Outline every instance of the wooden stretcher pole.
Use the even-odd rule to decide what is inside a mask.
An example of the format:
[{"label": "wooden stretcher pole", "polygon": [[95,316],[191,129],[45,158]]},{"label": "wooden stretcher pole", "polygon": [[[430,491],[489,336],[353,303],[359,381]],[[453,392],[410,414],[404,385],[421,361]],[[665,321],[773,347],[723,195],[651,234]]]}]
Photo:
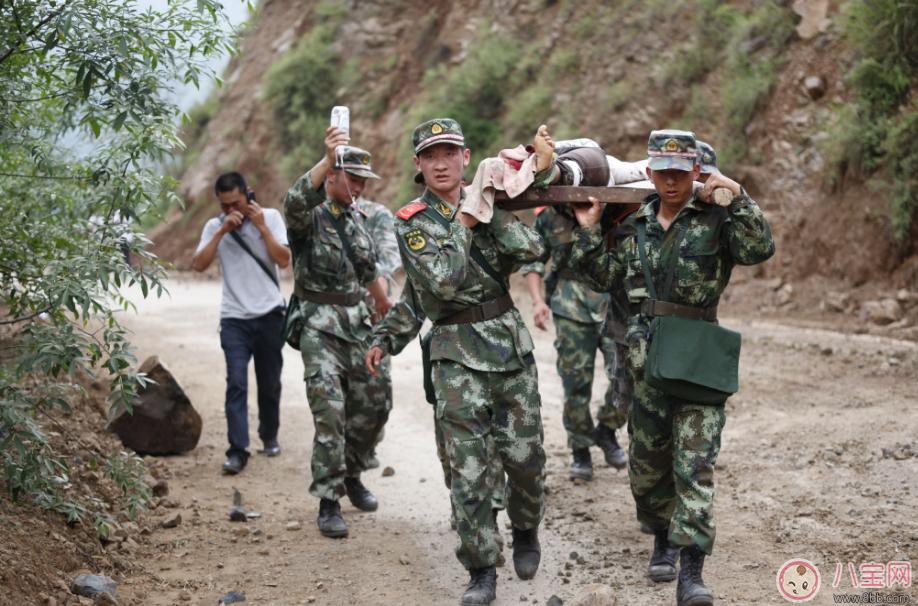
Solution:
[{"label": "wooden stretcher pole", "polygon": [[[587,203],[590,196],[605,204],[638,204],[655,191],[646,181],[641,183],[604,187],[570,186],[550,186],[546,188],[530,188],[515,198],[509,199],[505,192],[495,192],[495,204],[500,208],[513,211],[549,205],[572,203]],[[728,206],[733,197],[729,190],[718,188],[713,195],[715,203],[722,206]]]}]

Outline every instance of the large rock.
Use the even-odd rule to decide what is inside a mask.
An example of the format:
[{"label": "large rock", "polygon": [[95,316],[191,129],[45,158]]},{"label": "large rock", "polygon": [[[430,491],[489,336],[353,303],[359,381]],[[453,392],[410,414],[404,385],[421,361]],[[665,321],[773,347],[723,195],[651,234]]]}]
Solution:
[{"label": "large rock", "polygon": [[93,598],[98,598],[103,595],[107,594],[110,598],[114,598],[119,584],[109,577],[100,575],[84,574],[80,574],[72,581],[70,589],[71,593],[81,596]]},{"label": "large rock", "polygon": [[171,454],[187,452],[197,445],[202,429],[202,419],[190,402],[187,396],[171,373],[156,356],[150,356],[138,369],[156,382],[142,389],[131,413],[119,405],[112,415],[107,429],[118,435],[124,445],[142,454]]},{"label": "large rock", "polygon": [[883,300],[865,302],[862,308],[867,320],[875,324],[882,325],[890,324],[901,319],[903,312],[901,306],[895,299],[888,298]]},{"label": "large rock", "polygon": [[567,606],[619,606],[619,602],[615,596],[612,588],[608,586],[600,584],[590,584],[583,587],[571,601],[567,602]]}]

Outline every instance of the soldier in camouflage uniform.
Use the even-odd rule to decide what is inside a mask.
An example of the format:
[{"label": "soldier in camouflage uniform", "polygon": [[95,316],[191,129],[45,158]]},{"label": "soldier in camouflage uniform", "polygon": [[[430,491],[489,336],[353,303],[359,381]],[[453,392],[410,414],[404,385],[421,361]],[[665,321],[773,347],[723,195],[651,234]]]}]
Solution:
[{"label": "soldier in camouflage uniform", "polygon": [[385,386],[368,375],[362,361],[371,331],[371,313],[361,289],[366,288],[372,295],[375,313],[382,318],[391,306],[386,294],[384,278],[379,277],[376,249],[360,214],[351,206],[363,189],[368,178],[378,178],[370,168],[370,153],[347,145],[347,133],[330,127],[326,134],[326,157],[294,183],[284,199],[284,212],[294,257],[295,297],[299,302],[288,314],[289,341],[298,345],[303,359],[307,398],[315,422],[310,493],[321,499],[317,524],[322,535],[335,538],[347,536],[347,527],[341,515],[338,499],[346,493],[354,506],[365,511],[374,511],[379,504],[359,479],[384,422]]},{"label": "soldier in camouflage uniform", "polygon": [[[614,388],[615,352],[614,341],[602,338],[603,326],[609,304],[610,294],[593,291],[584,282],[579,273],[573,271],[568,264],[572,243],[572,233],[577,224],[572,211],[567,204],[537,208],[535,226],[546,245],[546,254],[538,261],[522,268],[533,303],[535,325],[543,331],[550,311],[556,330],[555,348],[557,352],[556,367],[564,389],[563,422],[573,454],[569,477],[590,480],[594,477],[589,447],[595,445],[601,446],[607,463],[621,470],[626,464],[625,456],[615,437],[615,430],[625,425],[626,415],[616,407]],[[594,427],[590,409],[596,350],[602,351],[610,382],[606,397],[597,414],[598,425]],[[552,264],[546,295],[548,303],[542,298],[545,264],[550,257]]]},{"label": "soldier in camouflage uniform", "polygon": [[508,292],[507,275],[541,256],[545,249],[537,233],[508,212],[496,208],[490,224],[482,224],[459,209],[464,195],[459,179],[470,158],[461,129],[456,121],[444,118],[424,122],[414,130],[415,163],[428,186],[421,198],[397,211],[396,229],[408,280],[399,303],[374,331],[373,347],[367,352],[367,366],[374,367],[385,354],[398,352],[417,334],[426,316],[434,323],[427,340],[438,423],[446,442],[451,470],[451,498],[457,519],[460,542],[456,555],[470,573],[470,582],[462,597],[462,604],[489,604],[496,596],[497,531],[492,513],[493,487],[489,481],[487,438],[493,439],[507,478],[507,512],[512,524],[514,568],[521,579],[533,578],[541,558],[537,532],[544,510],[544,453],[538,384],[532,340]]},{"label": "soldier in camouflage uniform", "polygon": [[[358,210],[364,215],[368,231],[376,246],[380,274],[385,277],[388,287],[387,294],[391,294],[396,288],[394,274],[402,267],[399,248],[395,233],[394,217],[390,211],[382,205],[360,197],[357,201]],[[503,471],[498,461],[499,457],[492,438],[488,439],[489,459],[494,462],[489,467],[494,496],[493,509],[495,514],[504,508],[504,499],[505,483]],[[391,358],[384,357],[373,374],[372,382],[380,384],[385,396],[384,425],[392,407]],[[451,483],[451,471],[444,438],[434,416],[437,455],[443,469],[445,485],[450,488]],[[378,467],[374,452],[368,462],[368,467]],[[382,428],[377,439],[377,444],[382,441],[385,432]],[[454,515],[451,526],[456,527]],[[372,304],[372,298],[368,298],[368,304]],[[498,565],[503,565],[501,556]],[[381,319],[374,318],[374,323]],[[498,544],[503,545],[501,538]]]},{"label": "soldier in camouflage uniform", "polygon": [[[390,298],[396,287],[395,274],[401,267],[400,255],[395,237],[394,218],[390,210],[381,204],[361,197],[355,203],[356,209],[363,217],[366,228],[375,246],[377,255],[377,267],[380,276],[385,279],[386,293]],[[383,394],[379,402],[385,406],[378,412],[382,424],[372,451],[366,463],[368,469],[380,466],[374,449],[384,438],[384,428],[392,408],[392,396],[391,363],[387,358],[380,367],[379,371],[371,380]],[[373,306],[372,295],[366,292],[367,305]],[[382,319],[374,316],[373,321],[377,322]]]},{"label": "soldier in camouflage uniform", "polygon": [[[582,270],[599,290],[624,286],[632,310],[628,330],[628,365],[635,381],[635,394],[629,417],[629,474],[639,520],[655,530],[655,542],[648,573],[655,582],[675,579],[676,554],[681,551],[677,603],[681,606],[711,606],[714,597],[701,579],[705,555],[711,553],[715,534],[713,510],[713,474],[725,419],[725,407],[680,400],[648,385],[643,376],[652,315],[671,315],[711,320],[716,319],[716,308],[735,264],[748,265],[764,262],[774,254],[774,244],[769,226],[761,210],[740,185],[720,173],[712,175],[699,193],[692,190],[700,171],[695,136],[688,131],[652,131],[648,146],[650,161],[647,173],[656,190],[623,225],[628,232],[617,247],[607,247],[598,226],[600,203],[574,209],[582,228],[576,230],[571,265]],[[646,260],[657,291],[663,291],[666,304],[650,300],[636,238],[641,229],[646,231]],[[710,204],[714,188],[726,188],[734,195],[727,208]],[[672,261],[674,269],[670,277],[666,269]],[[671,277],[672,287],[662,290]]]}]

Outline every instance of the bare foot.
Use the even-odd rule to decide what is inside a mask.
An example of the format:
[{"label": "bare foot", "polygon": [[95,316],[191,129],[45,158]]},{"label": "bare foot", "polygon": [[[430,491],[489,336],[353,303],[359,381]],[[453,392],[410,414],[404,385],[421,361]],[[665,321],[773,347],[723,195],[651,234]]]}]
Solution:
[{"label": "bare foot", "polygon": [[538,129],[533,141],[533,146],[535,150],[536,160],[536,170],[539,172],[547,169],[551,166],[554,150],[554,143],[548,131],[547,126],[543,124]]}]

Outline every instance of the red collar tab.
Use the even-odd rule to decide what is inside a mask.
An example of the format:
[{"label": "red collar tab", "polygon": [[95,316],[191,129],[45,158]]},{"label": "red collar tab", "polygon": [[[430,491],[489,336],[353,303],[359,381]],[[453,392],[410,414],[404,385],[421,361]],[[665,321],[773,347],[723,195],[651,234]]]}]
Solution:
[{"label": "red collar tab", "polygon": [[407,220],[427,208],[426,204],[419,201],[415,201],[403,207],[397,211],[396,216],[403,220]]}]

